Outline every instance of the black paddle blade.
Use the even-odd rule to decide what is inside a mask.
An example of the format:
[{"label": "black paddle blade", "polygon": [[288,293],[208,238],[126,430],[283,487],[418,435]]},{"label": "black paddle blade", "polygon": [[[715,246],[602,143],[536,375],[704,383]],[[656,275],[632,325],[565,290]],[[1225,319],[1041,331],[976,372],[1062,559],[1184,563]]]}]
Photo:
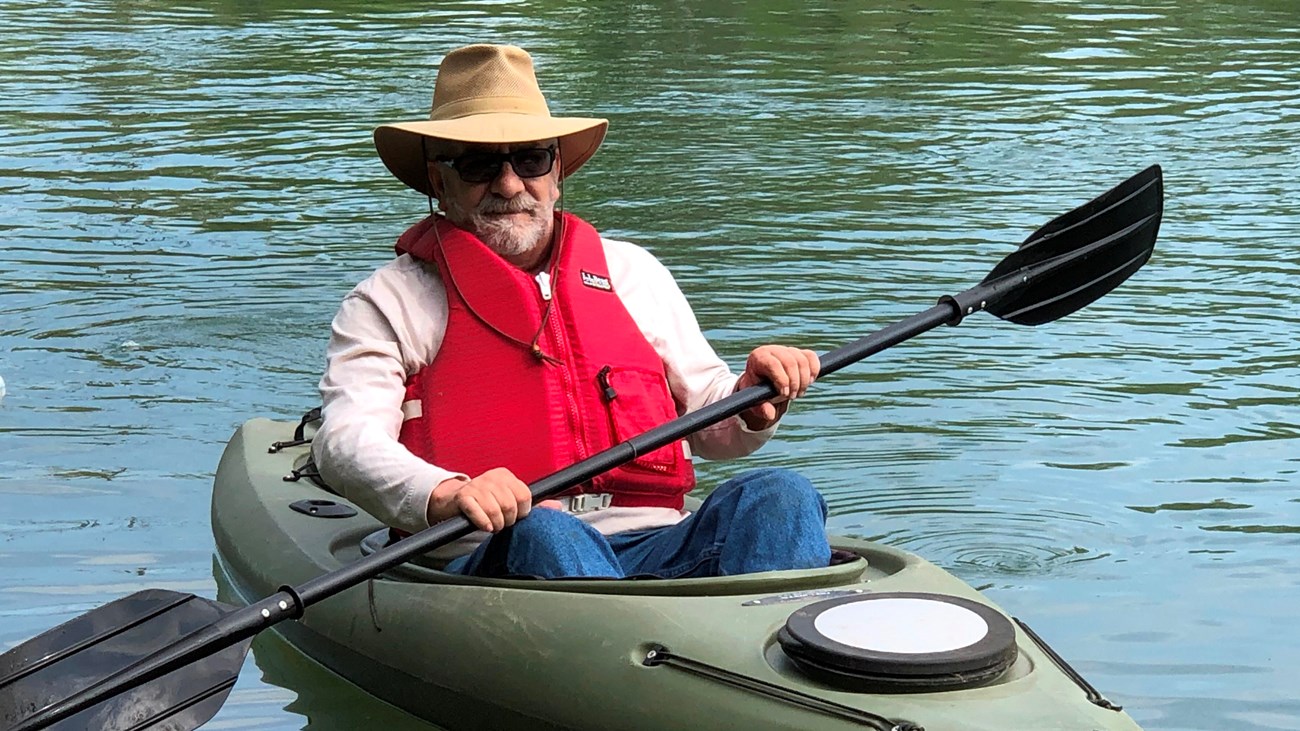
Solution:
[{"label": "black paddle blade", "polygon": [[[236,608],[192,595],[151,588],[114,601],[44,633],[0,655],[0,729],[8,729],[49,706],[114,675],[143,658],[208,624]],[[190,731],[211,719],[227,698],[242,665],[249,640],[222,650],[203,662],[192,663],[148,683],[119,694],[49,727],[58,731]]]},{"label": "black paddle blade", "polygon": [[998,317],[1018,324],[1035,325],[1053,321],[1084,307],[1111,291],[1145,264],[1153,252],[1163,210],[1162,170],[1157,164],[1137,174],[1096,199],[1043,225],[986,277],[982,283],[1003,291],[998,279],[1017,284],[1005,290],[1006,294],[988,303],[987,310]]}]

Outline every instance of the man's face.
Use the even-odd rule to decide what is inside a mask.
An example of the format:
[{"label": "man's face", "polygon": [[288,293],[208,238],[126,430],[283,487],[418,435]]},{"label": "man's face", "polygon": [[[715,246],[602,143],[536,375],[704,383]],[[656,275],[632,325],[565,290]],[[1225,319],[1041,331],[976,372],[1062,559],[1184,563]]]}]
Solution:
[{"label": "man's face", "polygon": [[[440,205],[450,221],[474,234],[497,253],[505,257],[513,257],[528,253],[549,244],[553,223],[554,206],[559,197],[559,162],[555,159],[556,139],[506,145],[457,145],[444,148],[428,166],[430,181]],[[535,172],[548,168],[547,172],[540,174]],[[501,156],[511,154],[509,161]]]}]

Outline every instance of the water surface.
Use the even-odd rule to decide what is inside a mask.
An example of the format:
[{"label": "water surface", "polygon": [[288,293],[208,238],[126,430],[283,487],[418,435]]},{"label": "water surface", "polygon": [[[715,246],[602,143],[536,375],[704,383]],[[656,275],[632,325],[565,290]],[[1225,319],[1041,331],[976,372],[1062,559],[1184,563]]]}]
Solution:
[{"label": "water surface", "polygon": [[[340,297],[390,255],[393,239],[427,207],[386,173],[369,140],[374,125],[424,116],[439,54],[463,42],[510,41],[532,49],[554,112],[609,117],[612,131],[600,154],[566,185],[565,204],[609,234],[646,244],[674,271],[717,350],[738,366],[749,349],[772,338],[826,350],[930,305],[936,297],[970,287],[1033,229],[1154,162],[1166,169],[1167,211],[1154,261],[1121,289],[1059,324],[1024,329],[983,316],[902,345],[824,381],[787,419],[778,440],[747,461],[704,466],[707,483],[758,465],[792,465],[815,479],[832,507],[831,528],[912,549],[973,583],[1034,627],[1147,729],[1300,729],[1293,607],[1300,603],[1300,438],[1295,235],[1300,226],[1300,6],[1288,0],[989,1],[919,0],[859,4],[746,2],[590,3],[133,2],[0,0],[0,375],[8,385],[0,416],[0,649],[137,588],[164,587],[214,596],[207,497],[220,450],[237,424],[255,415],[293,419],[313,404],[328,325]],[[260,640],[231,700],[209,728],[301,729],[422,728],[311,667],[272,639]]]}]

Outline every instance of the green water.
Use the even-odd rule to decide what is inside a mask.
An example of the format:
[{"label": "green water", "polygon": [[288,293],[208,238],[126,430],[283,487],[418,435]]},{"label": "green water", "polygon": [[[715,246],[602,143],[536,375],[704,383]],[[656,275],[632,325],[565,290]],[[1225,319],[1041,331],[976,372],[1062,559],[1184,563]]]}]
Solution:
[{"label": "green water", "polygon": [[[1026,620],[1147,729],[1300,729],[1294,608],[1300,601],[1300,353],[1293,287],[1300,272],[1300,4],[1290,0],[1005,1],[560,3],[0,2],[0,373],[9,391],[0,403],[0,650],[119,595],[155,585],[213,596],[207,498],[219,452],[236,424],[255,415],[293,418],[313,404],[329,320],[343,293],[391,255],[391,242],[427,205],[386,174],[369,141],[374,125],[424,116],[439,54],[468,41],[515,42],[532,50],[555,113],[609,117],[612,128],[603,150],[567,185],[564,204],[609,234],[646,244],[675,272],[716,348],[732,362],[771,338],[828,350],[972,285],[1033,229],[1154,162],[1166,168],[1166,214],[1154,260],[1123,288],[1065,321],[1031,330],[980,317],[898,347],[824,381],[786,421],[778,440],[746,462],[705,466],[708,481],[766,463],[805,471],[828,497],[835,531],[883,539],[947,567]],[[274,642],[262,640],[212,729],[423,728],[307,667]]]}]

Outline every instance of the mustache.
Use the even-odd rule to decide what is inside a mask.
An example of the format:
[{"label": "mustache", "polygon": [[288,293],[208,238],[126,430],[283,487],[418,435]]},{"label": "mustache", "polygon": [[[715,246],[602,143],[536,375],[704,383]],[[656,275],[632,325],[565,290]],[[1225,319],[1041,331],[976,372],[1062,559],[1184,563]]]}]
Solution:
[{"label": "mustache", "polygon": [[480,214],[513,213],[531,213],[535,211],[539,204],[538,200],[526,192],[522,192],[511,198],[505,198],[492,194],[484,197],[476,207],[476,212]]}]

